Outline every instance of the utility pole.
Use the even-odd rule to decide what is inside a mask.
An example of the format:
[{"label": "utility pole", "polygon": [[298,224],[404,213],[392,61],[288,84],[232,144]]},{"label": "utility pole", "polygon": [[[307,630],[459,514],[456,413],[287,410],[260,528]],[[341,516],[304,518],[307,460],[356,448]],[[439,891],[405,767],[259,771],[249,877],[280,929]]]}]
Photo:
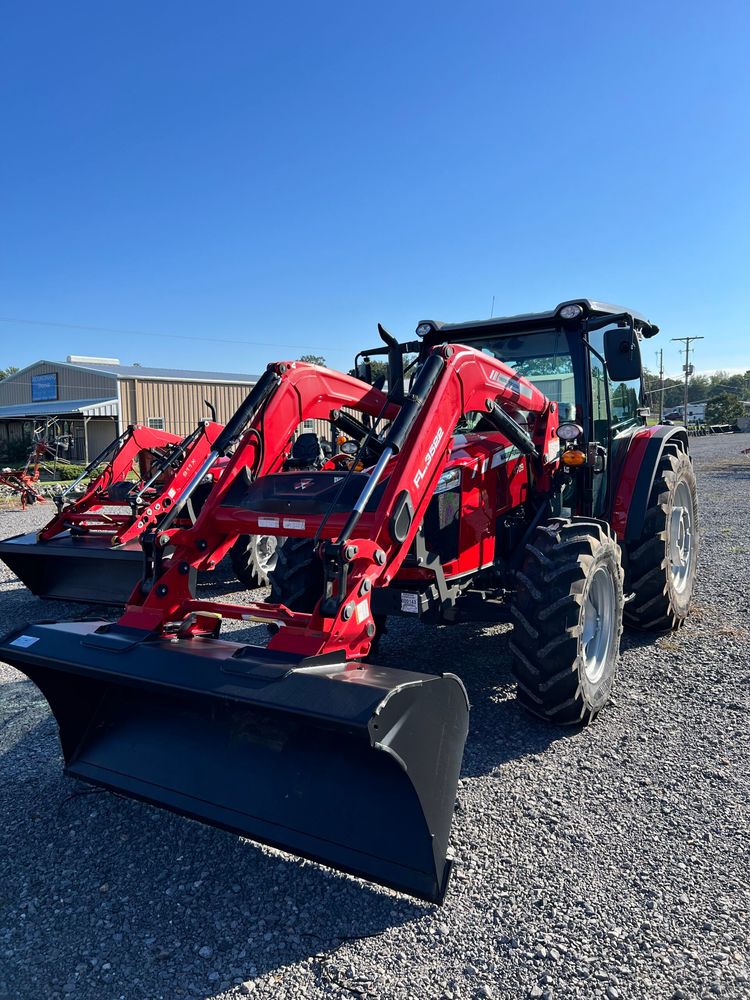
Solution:
[{"label": "utility pole", "polygon": [[692,373],[692,367],[689,360],[690,348],[691,342],[696,340],[705,339],[704,337],[693,336],[695,337],[671,338],[672,341],[685,342],[685,361],[683,368],[685,373],[684,394],[684,423],[687,428],[688,422],[688,388],[689,378]]},{"label": "utility pole", "polygon": [[659,361],[659,424],[663,424],[664,410],[664,378],[663,355],[663,349],[660,349],[658,353]]}]

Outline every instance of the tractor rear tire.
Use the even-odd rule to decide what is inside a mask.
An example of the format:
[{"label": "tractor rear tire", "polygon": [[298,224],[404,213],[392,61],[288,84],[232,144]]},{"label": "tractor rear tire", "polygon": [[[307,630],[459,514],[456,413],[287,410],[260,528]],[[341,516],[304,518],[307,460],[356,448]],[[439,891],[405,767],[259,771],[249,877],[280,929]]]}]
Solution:
[{"label": "tractor rear tire", "polygon": [[581,518],[556,518],[539,527],[526,548],[523,564],[517,575],[517,588],[512,610],[515,621],[511,646],[518,701],[530,712],[558,725],[588,724],[609,700],[616,674],[623,617],[623,573],[620,548],[606,524]]},{"label": "tractor rear tire", "polygon": [[695,579],[699,539],[697,527],[698,506],[695,475],[690,457],[680,444],[672,443],[666,445],[658,465],[640,538],[626,549],[628,555],[625,591],[634,595],[625,606],[625,624],[638,630],[664,632],[680,629],[689,613]]},{"label": "tractor rear tire", "polygon": [[271,587],[270,603],[283,604],[293,612],[311,613],[322,596],[324,587],[324,577],[323,566],[315,550],[314,540],[310,538],[288,538],[276,549],[277,555],[275,564],[268,574]]},{"label": "tractor rear tire", "polygon": [[270,574],[277,562],[279,548],[277,536],[259,535],[252,535],[240,535],[230,550],[230,560],[234,574],[240,582],[248,589],[268,586],[270,582]]}]

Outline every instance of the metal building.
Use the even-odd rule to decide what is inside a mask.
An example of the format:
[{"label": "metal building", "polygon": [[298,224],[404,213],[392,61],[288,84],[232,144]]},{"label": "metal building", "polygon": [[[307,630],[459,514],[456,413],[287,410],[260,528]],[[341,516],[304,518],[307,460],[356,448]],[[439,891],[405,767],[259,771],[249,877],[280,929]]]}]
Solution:
[{"label": "metal building", "polygon": [[257,380],[257,376],[236,373],[195,371],[123,365],[116,359],[69,356],[65,362],[42,360],[0,380],[0,460],[6,460],[12,445],[31,441],[35,427],[53,420],[59,434],[71,441],[64,457],[73,462],[84,463],[92,459],[129,424],[139,423],[184,435],[195,427],[199,419],[212,416],[208,404],[214,405],[218,422],[226,422]]}]

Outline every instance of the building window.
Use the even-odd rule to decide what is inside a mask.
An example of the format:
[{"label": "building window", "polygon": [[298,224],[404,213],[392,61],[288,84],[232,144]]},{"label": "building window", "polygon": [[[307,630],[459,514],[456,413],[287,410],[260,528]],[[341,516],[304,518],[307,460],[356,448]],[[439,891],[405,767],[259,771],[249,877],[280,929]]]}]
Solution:
[{"label": "building window", "polygon": [[152,429],[156,429],[163,430],[165,429],[164,421],[164,417],[151,417],[147,419],[147,426]]}]

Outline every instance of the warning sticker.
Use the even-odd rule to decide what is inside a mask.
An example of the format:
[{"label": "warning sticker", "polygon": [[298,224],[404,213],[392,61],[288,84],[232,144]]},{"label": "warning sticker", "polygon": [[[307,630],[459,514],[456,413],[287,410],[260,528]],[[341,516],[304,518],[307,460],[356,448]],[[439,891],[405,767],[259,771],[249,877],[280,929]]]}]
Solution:
[{"label": "warning sticker", "polygon": [[361,623],[369,618],[369,608],[367,598],[356,605],[355,612],[357,623]]},{"label": "warning sticker", "polygon": [[280,522],[279,518],[273,517],[258,517],[258,523],[259,527],[264,528],[277,528],[280,526]]},{"label": "warning sticker", "polygon": [[419,608],[418,593],[401,592],[401,608],[402,612],[418,614],[419,612]]},{"label": "warning sticker", "polygon": [[37,637],[26,635],[21,635],[11,642],[10,645],[25,648],[29,647],[38,641],[39,637]]},{"label": "warning sticker", "polygon": [[283,518],[283,528],[293,530],[303,530],[305,527],[305,519]]}]

